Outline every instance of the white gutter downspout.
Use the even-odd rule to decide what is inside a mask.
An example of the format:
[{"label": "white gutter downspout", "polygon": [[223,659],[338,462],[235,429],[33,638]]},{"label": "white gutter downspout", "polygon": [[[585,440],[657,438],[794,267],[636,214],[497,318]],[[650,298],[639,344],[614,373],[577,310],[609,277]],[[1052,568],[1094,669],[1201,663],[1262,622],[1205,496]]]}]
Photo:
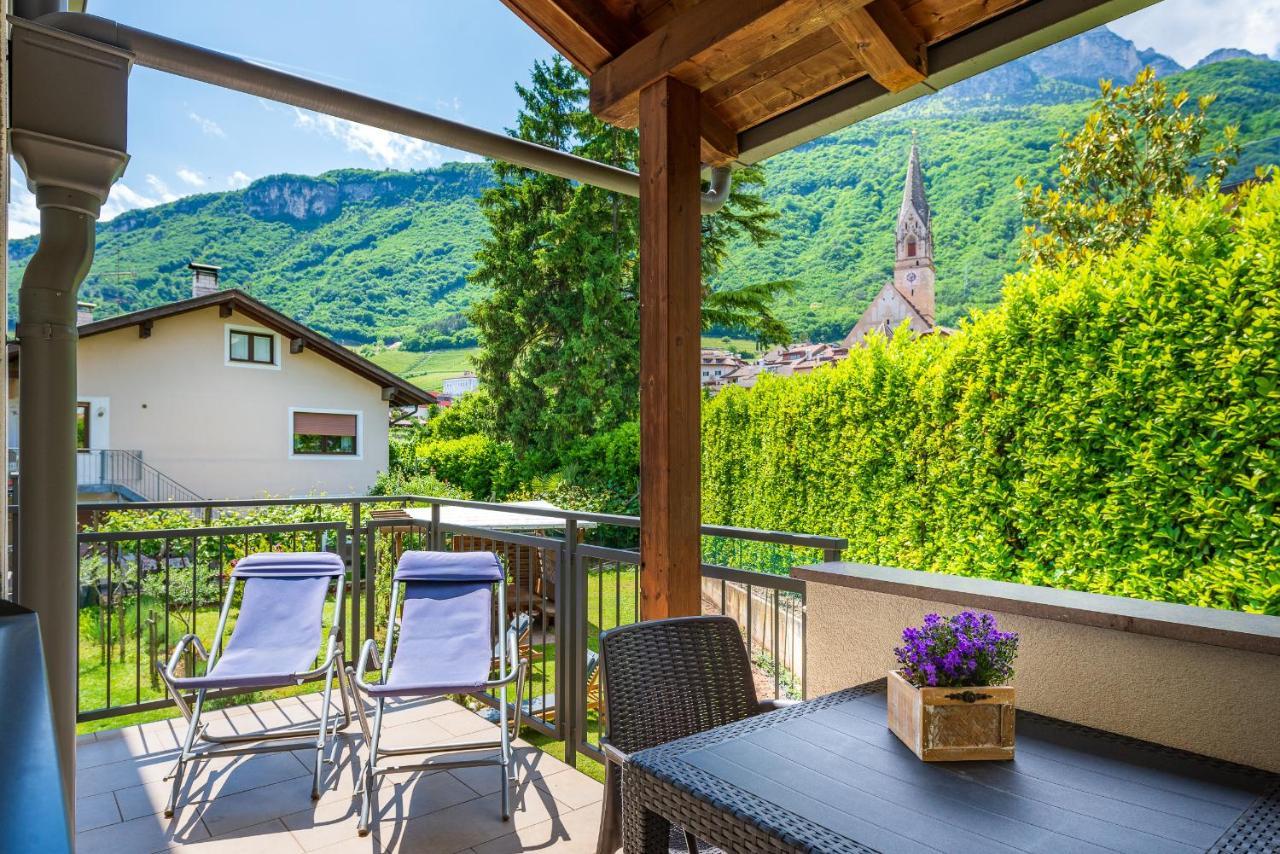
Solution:
[{"label": "white gutter downspout", "polygon": [[[61,12],[41,16],[37,23],[133,52],[135,64],[264,98],[513,164],[639,198],[639,177],[636,173],[519,139],[481,129],[334,87],[217,52],[86,14]],[[712,168],[710,189],[701,195],[701,213],[714,213],[726,203],[731,185],[730,167]]]}]

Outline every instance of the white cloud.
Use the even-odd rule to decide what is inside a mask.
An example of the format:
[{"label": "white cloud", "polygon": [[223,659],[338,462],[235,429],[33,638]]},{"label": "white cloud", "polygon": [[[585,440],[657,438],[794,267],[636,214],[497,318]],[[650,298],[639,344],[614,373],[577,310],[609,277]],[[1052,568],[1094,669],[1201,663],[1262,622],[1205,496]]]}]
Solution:
[{"label": "white cloud", "polygon": [[295,108],[295,126],[311,132],[323,134],[341,141],[349,151],[361,154],[374,163],[385,168],[405,169],[434,167],[444,162],[448,150],[436,144],[321,114]]},{"label": "white cloud", "polygon": [[[109,197],[103,207],[100,217],[101,221],[109,220],[120,214],[132,209],[151,207],[168,200],[156,198],[139,193],[124,183],[118,183],[112,187]],[[148,176],[148,180],[153,176]]]},{"label": "white cloud", "polygon": [[221,138],[225,138],[226,134],[219,124],[213,120],[200,115],[193,111],[189,111],[188,115],[191,120],[196,123],[205,135]]},{"label": "white cloud", "polygon": [[462,110],[462,101],[456,96],[448,99],[442,98],[436,99],[435,103],[436,109],[442,112],[449,112],[455,114],[460,114]]},{"label": "white cloud", "polygon": [[251,181],[250,176],[239,170],[237,170],[227,177],[227,185],[233,189],[238,189],[247,186]]},{"label": "white cloud", "polygon": [[11,174],[8,216],[8,235],[12,240],[39,233],[39,214],[34,195],[29,190],[15,165]]},{"label": "white cloud", "polygon": [[[34,196],[26,187],[25,182],[16,170],[11,176],[8,218],[9,238],[16,239],[36,234],[39,230],[39,213]],[[142,194],[122,182],[118,182],[112,188],[99,217],[100,221],[107,221],[128,210],[150,207],[167,200]]]},{"label": "white cloud", "polygon": [[[157,195],[160,202],[168,202],[175,201],[179,196],[171,190],[167,184],[156,175],[152,173],[148,173],[145,179],[147,184]],[[138,207],[147,205],[134,205]],[[159,202],[151,202],[152,205]]]},{"label": "white cloud", "polygon": [[1248,4],[1236,0],[1164,0],[1157,4],[1113,22],[1109,26],[1119,34],[1134,41],[1139,48],[1151,47],[1172,57],[1185,66],[1190,66],[1217,48],[1240,48],[1263,54],[1269,54],[1276,50],[1280,34],[1280,0],[1254,0]]},{"label": "white cloud", "polygon": [[185,183],[195,187],[203,187],[206,183],[205,179],[200,175],[192,170],[185,167],[181,167],[176,171],[177,176]]}]

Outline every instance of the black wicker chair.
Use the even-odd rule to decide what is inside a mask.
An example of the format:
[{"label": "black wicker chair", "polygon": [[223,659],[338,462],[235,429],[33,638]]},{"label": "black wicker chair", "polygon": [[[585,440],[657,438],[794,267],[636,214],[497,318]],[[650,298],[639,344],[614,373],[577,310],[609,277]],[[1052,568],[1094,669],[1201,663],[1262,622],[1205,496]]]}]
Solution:
[{"label": "black wicker chair", "polygon": [[[785,705],[786,701],[758,701],[749,662],[737,622],[725,615],[655,620],[616,628],[601,635],[604,725],[601,747],[606,756],[606,785],[597,854],[612,854],[621,844],[621,768],[630,753],[736,721]],[[686,831],[684,836],[691,852],[698,852],[694,837]]]}]

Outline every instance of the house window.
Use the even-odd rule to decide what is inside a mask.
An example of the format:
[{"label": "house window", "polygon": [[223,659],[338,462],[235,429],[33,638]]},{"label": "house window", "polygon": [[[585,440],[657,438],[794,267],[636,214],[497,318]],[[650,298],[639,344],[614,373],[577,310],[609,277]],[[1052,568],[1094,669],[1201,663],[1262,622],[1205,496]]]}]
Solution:
[{"label": "house window", "polygon": [[78,402],[76,408],[76,438],[78,450],[87,450],[90,446],[91,412],[91,404],[87,402]]},{"label": "house window", "polygon": [[271,365],[275,363],[274,345],[275,345],[274,335],[232,329],[229,333],[229,359],[234,362],[242,362],[258,364]]},{"label": "house window", "polygon": [[295,455],[314,455],[357,456],[358,415],[348,414],[295,411],[293,415],[292,436],[292,450]]}]

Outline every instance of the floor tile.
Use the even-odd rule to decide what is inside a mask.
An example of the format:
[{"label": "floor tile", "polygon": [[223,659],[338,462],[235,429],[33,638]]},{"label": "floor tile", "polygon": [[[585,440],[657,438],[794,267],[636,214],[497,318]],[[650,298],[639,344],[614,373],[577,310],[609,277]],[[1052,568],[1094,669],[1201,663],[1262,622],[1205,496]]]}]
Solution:
[{"label": "floor tile", "polygon": [[77,833],[115,823],[121,821],[121,815],[114,797],[110,791],[105,793],[76,798],[75,805],[75,821]]},{"label": "floor tile", "polygon": [[[303,765],[292,753],[282,753],[220,757],[188,766],[179,802],[189,804],[206,802],[212,799],[300,777],[310,778],[312,770]],[[160,812],[168,799],[172,783],[161,779],[136,786],[118,789],[115,793],[123,818],[127,820]]]},{"label": "floor tile", "polygon": [[552,819],[517,829],[512,833],[475,846],[474,854],[514,854],[527,851],[552,851],[558,854],[589,854],[596,850],[601,809],[597,806],[572,811]]},{"label": "floor tile", "polygon": [[576,810],[601,802],[604,794],[603,786],[595,780],[571,769],[549,775],[536,774],[532,781],[534,785],[548,792],[558,801]]},{"label": "floor tile", "polygon": [[[385,779],[379,788],[374,804],[376,824],[389,826],[432,813],[476,798],[475,793],[459,781],[444,772]],[[323,803],[313,810],[305,810],[284,817],[284,822],[305,850],[314,850],[357,836],[359,797],[346,800]]]},{"label": "floor tile", "polygon": [[130,821],[116,823],[77,834],[77,854],[152,854],[159,851],[166,851],[173,845],[207,838],[209,834],[203,824],[190,816],[181,816],[174,819],[164,819],[158,816],[148,816]]},{"label": "floor tile", "polygon": [[76,791],[78,797],[85,797],[154,781],[163,778],[173,766],[177,751],[167,754],[147,755],[77,770]]},{"label": "floor tile", "polygon": [[279,818],[265,822],[225,834],[171,847],[171,852],[198,852],[202,854],[300,854],[302,850],[289,834]]}]

